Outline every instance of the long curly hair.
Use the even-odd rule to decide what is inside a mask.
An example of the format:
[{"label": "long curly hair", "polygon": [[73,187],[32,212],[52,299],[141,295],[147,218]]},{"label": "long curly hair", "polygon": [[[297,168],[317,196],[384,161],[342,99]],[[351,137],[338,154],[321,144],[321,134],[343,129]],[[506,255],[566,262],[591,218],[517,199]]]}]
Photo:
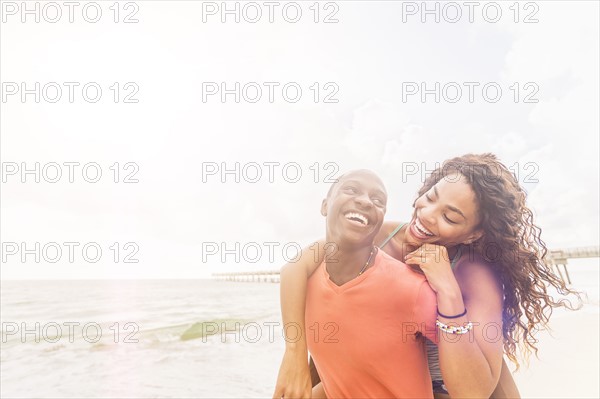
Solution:
[{"label": "long curly hair", "polygon": [[[479,255],[493,268],[503,284],[503,334],[504,352],[518,369],[519,365],[516,354],[518,346],[526,361],[532,352],[537,355],[538,350],[534,333],[541,328],[547,328],[553,308],[560,307],[575,309],[581,306],[581,294],[567,287],[564,281],[554,273],[551,263],[546,258],[547,248],[541,237],[541,229],[533,223],[533,213],[526,205],[526,194],[513,174],[491,153],[469,154],[447,160],[428,177],[418,194],[420,198],[443,178],[458,172],[464,176],[476,195],[480,217],[479,228],[483,230],[483,236],[473,244],[465,245],[468,252]],[[565,297],[557,300],[547,293],[548,286],[552,286],[563,296],[573,295],[578,299],[579,306],[573,306],[571,301]]]}]

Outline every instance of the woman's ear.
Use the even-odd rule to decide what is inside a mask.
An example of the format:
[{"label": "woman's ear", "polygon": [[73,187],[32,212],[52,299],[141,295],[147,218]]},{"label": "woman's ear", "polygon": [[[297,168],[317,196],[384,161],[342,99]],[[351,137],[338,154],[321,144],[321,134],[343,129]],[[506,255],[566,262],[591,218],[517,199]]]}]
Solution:
[{"label": "woman's ear", "polygon": [[476,241],[480,239],[484,235],[484,231],[482,230],[477,230],[467,238],[464,243],[467,244],[472,244]]},{"label": "woman's ear", "polygon": [[327,216],[327,199],[323,199],[321,207],[321,215],[323,216]]}]

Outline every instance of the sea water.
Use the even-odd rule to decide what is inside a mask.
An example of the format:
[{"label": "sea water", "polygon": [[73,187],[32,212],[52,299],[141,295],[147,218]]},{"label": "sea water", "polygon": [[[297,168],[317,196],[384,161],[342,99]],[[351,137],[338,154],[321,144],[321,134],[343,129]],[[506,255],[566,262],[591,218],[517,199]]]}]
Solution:
[{"label": "sea water", "polygon": [[[2,352],[0,356],[1,396],[26,398],[37,397],[111,397],[115,398],[186,397],[267,397],[272,394],[284,346],[279,309],[279,285],[271,283],[240,283],[205,280],[93,280],[87,281],[1,281]],[[57,325],[62,330],[59,338]]]}]

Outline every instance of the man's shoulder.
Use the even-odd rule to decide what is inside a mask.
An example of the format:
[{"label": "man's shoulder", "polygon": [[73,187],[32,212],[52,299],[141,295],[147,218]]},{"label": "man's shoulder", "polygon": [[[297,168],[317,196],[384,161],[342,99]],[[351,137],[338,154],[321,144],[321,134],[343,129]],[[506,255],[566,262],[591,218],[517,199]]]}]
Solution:
[{"label": "man's shoulder", "polygon": [[409,279],[415,281],[426,281],[424,274],[415,271],[412,267],[380,250],[381,262],[383,272],[393,275],[401,276],[404,279]]},{"label": "man's shoulder", "polygon": [[404,263],[388,254],[383,250],[379,247],[378,254],[378,255],[386,265],[390,265],[393,267],[407,266]]}]

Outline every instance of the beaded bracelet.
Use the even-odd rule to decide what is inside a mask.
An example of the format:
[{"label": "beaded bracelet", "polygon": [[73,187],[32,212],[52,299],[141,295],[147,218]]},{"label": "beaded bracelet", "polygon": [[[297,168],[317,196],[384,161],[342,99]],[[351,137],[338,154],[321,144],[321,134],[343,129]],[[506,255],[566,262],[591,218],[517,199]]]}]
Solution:
[{"label": "beaded bracelet", "polygon": [[443,323],[438,320],[436,320],[436,326],[442,331],[447,333],[459,335],[466,334],[473,328],[473,323],[469,321],[470,322],[467,322],[465,326],[449,326]]}]

